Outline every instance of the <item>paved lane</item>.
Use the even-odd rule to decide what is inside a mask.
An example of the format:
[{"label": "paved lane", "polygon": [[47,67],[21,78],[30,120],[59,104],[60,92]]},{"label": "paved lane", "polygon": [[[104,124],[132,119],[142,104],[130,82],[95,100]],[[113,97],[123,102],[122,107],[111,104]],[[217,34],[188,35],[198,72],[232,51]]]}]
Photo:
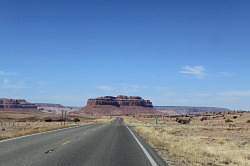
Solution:
[{"label": "paved lane", "polygon": [[[152,165],[147,157],[126,127],[122,123],[122,119],[118,119],[110,124],[102,125],[91,125],[59,131],[38,135],[12,140],[5,142],[0,142],[0,166],[150,166]],[[165,165],[160,158],[150,150],[149,152],[151,153],[155,161],[160,165]]]}]

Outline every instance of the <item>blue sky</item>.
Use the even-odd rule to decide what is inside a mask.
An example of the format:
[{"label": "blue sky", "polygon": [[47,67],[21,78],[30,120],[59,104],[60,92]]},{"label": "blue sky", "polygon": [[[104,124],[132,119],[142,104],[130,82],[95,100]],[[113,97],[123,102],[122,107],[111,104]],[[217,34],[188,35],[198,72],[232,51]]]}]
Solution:
[{"label": "blue sky", "polygon": [[250,109],[250,79],[249,75],[250,67],[250,2],[246,0],[211,0],[207,1],[193,0],[180,0],[170,1],[166,0],[152,1],[129,0],[125,1],[113,0],[70,1],[66,0],[0,0],[0,97],[24,98],[34,102],[46,102],[59,103],[67,105],[84,105],[87,98],[96,96],[125,94],[126,95],[140,95],[153,101],[155,105],[182,105],[205,106],[218,106],[239,109]]}]

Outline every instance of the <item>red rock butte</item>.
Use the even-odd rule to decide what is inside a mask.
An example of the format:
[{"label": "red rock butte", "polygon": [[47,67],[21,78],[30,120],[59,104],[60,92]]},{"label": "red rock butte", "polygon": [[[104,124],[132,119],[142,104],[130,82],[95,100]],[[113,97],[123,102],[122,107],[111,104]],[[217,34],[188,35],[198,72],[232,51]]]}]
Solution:
[{"label": "red rock butte", "polygon": [[0,98],[0,111],[35,111],[37,110],[37,106],[34,104],[30,103],[23,99],[12,99]]},{"label": "red rock butte", "polygon": [[152,102],[150,100],[146,100],[141,97],[137,96],[123,96],[122,95],[115,97],[111,96],[107,96],[89,99],[88,98],[87,105],[79,112],[89,114],[108,115],[112,114],[113,115],[126,115],[142,113],[143,114],[153,114],[157,111],[154,110]]}]

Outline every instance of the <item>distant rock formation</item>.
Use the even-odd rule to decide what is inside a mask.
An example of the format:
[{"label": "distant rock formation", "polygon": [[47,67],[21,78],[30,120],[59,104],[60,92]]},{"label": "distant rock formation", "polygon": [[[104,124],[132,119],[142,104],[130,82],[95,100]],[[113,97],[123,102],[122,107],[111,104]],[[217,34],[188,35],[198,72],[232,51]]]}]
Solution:
[{"label": "distant rock formation", "polygon": [[64,108],[64,106],[60,104],[44,103],[34,103],[36,106],[41,107],[51,107]]},{"label": "distant rock formation", "polygon": [[171,114],[171,115],[174,114],[197,114],[207,112],[230,112],[231,110],[226,108],[212,107],[200,107],[184,106],[155,106],[154,108],[159,111],[164,113]]},{"label": "distant rock formation", "polygon": [[0,111],[23,111],[21,110],[29,111],[33,111],[37,110],[37,106],[36,105],[26,101],[27,100],[21,99],[14,99],[0,98]]},{"label": "distant rock formation", "polygon": [[152,102],[150,100],[146,100],[141,97],[137,96],[123,96],[122,95],[115,97],[111,96],[97,97],[99,98],[90,99],[87,101],[87,105],[80,111],[80,113],[93,114],[103,114],[107,115],[112,114],[118,115],[137,114],[141,113],[146,114],[153,114],[157,112],[154,110]]},{"label": "distant rock formation", "polygon": [[44,103],[34,103],[38,108],[38,110],[43,112],[50,113],[57,113],[61,114],[62,111],[72,112],[74,111],[78,111],[82,108],[78,107],[66,106],[60,104]]},{"label": "distant rock formation", "polygon": [[110,105],[119,107],[122,106],[134,106],[149,107],[153,107],[152,102],[149,100],[145,100],[138,96],[121,96],[121,95],[116,97],[110,96],[100,97],[93,99],[89,99],[87,103],[87,106],[104,105]]}]

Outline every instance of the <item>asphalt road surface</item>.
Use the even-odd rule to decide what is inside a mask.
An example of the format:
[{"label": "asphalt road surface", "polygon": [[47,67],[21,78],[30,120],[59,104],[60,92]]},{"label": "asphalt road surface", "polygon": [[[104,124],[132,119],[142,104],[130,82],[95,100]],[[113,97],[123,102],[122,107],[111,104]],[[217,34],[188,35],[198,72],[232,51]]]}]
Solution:
[{"label": "asphalt road surface", "polygon": [[156,166],[165,165],[165,164],[156,153],[137,136],[133,135],[133,131],[129,129],[122,123],[122,119],[118,118],[115,121],[109,124],[101,125],[90,125],[47,133],[0,142],[0,166]]}]

